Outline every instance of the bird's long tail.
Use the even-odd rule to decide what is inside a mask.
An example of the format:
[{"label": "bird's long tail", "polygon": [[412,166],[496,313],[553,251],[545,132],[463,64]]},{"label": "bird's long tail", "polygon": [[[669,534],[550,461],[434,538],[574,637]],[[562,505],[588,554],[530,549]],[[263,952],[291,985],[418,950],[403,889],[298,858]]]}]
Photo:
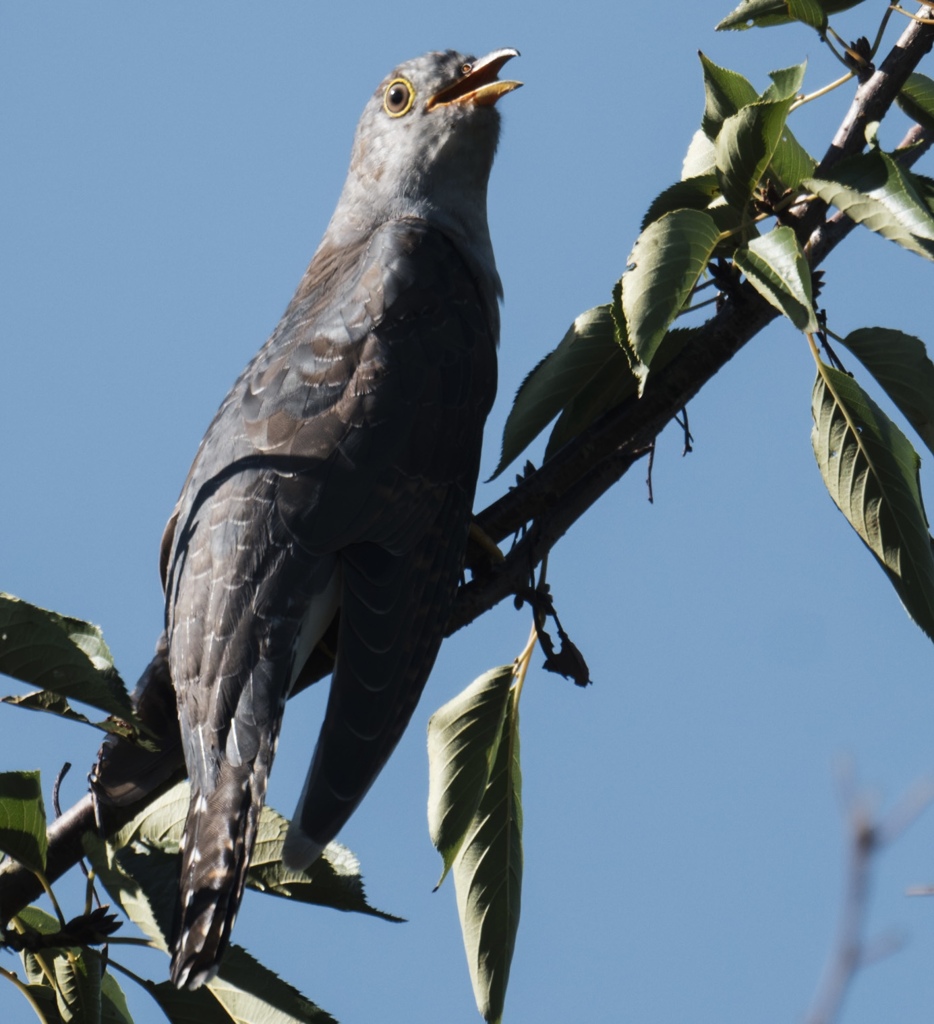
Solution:
[{"label": "bird's long tail", "polygon": [[216,975],[220,959],[227,947],[242,897],[260,813],[266,790],[267,772],[249,764],[233,766],[226,762],[221,765],[216,787],[208,795],[193,790],[182,845],[180,903],[172,949],[171,979],[176,986],[196,989]]}]

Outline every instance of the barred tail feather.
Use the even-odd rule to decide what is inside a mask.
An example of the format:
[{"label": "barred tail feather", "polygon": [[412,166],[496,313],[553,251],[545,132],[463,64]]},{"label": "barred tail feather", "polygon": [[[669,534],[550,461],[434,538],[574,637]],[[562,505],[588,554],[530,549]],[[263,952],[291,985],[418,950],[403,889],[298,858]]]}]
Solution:
[{"label": "barred tail feather", "polygon": [[267,773],[247,764],[234,767],[225,761],[221,766],[216,787],[207,795],[193,790],[182,845],[180,903],[172,948],[171,980],[178,988],[196,989],[214,977],[228,944],[242,897],[260,813],[265,795]]}]

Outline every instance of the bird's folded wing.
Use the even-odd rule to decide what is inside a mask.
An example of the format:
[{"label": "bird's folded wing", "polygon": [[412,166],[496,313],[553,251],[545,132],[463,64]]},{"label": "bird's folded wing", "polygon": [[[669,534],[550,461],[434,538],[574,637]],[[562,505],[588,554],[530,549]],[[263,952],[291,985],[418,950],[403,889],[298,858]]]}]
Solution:
[{"label": "bird's folded wing", "polygon": [[[315,286],[300,290],[271,338],[234,386],[205,437],[183,492],[166,546],[166,579],[170,658],[190,760],[204,765],[203,782],[208,785],[221,756],[249,759],[262,730],[277,729],[282,701],[295,674],[294,655],[301,631],[332,579],[335,557],[357,545],[374,544],[405,560],[430,543],[452,547],[443,587],[454,588],[476,476],[482,427],[495,391],[494,331],[487,318],[487,298],[449,238],[419,221],[405,220],[383,225],[349,263],[332,260],[326,249],[315,258],[323,264]],[[441,515],[449,503],[459,511]]]}]

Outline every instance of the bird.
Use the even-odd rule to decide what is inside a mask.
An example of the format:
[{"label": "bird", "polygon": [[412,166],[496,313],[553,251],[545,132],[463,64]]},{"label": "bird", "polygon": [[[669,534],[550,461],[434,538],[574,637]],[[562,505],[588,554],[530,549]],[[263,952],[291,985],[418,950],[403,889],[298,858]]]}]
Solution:
[{"label": "bird", "polygon": [[181,847],[179,892],[170,979],[179,987],[196,988],[215,976],[239,907],[287,698],[326,631],[338,622],[334,667],[326,709],[301,796],[285,840],[282,859],[290,868],[308,869],[349,818],[390,756],[412,715],[436,658],[461,575],[480,461],[483,428],[495,395],[502,292],[487,221],[488,183],[500,133],[499,100],[522,83],[497,77],[517,50],[505,47],[478,59],[452,50],[427,54],[396,66],[368,100],[355,133],[348,176],[322,240],[276,328],[231,388],[204,436],[163,537],[160,560],[166,601],[163,657],[173,684],[191,794]]}]

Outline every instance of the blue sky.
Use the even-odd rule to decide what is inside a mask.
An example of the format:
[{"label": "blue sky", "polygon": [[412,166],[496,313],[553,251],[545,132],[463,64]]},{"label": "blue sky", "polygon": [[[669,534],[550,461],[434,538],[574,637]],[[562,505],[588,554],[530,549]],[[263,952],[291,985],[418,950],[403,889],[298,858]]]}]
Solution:
[{"label": "blue sky", "polygon": [[[809,59],[808,90],[839,76],[814,33],[800,27],[715,35],[725,4],[539,3],[534,16],[485,0],[459,5],[408,4],[0,4],[0,298],[3,363],[0,589],[100,624],[127,681],[144,668],[161,625],[158,542],[203,431],[234,378],[277,321],[324,230],[344,177],[354,125],[369,94],[395,63],[433,48],[522,50],[509,72],[527,85],[503,101],[504,131],[491,186],[490,228],[505,289],[499,397],[487,429],[483,477],[496,465],[501,427],[518,383],[580,312],[608,299],[651,198],[675,180],[704,105],[697,49],[765,86],[767,70]],[[553,552],[549,574],[563,624],[589,660],[595,685],[585,691],[535,669],[524,690],[522,714],[526,864],[523,908],[506,1021],[789,1022],[803,1018],[837,929],[846,852],[835,771],[849,757],[881,810],[934,771],[932,651],[824,490],[809,447],[812,362],[803,337],[777,323],[745,349],[689,407],[696,450],[684,459],[677,429],[660,438],[651,506],[639,466]],[[524,647],[529,617],[507,603],[446,644],[406,739],[341,838],[360,856],[372,902],[410,920],[398,926],[247,894],[235,938],[343,1022],[476,1020],[450,886],[432,894],[440,863],[427,838],[425,727],[430,713],[487,668],[509,661]],[[934,809],[880,858],[874,878],[870,933],[903,936],[905,948],[860,974],[847,1005],[846,1022],[928,1022],[934,1009],[934,902],[904,896],[908,886],[934,881]],[[853,237],[829,260],[823,302],[838,333],[876,324],[930,337],[930,265],[875,237]],[[14,709],[0,709],[0,770],[41,767],[49,786],[63,759],[76,764],[63,800],[78,798],[98,736]],[[288,814],[300,789],[326,696],[322,686],[290,705],[268,801]],[[820,155],[851,99],[846,89],[796,114],[794,131]],[[30,1012],[9,986],[0,986],[0,1017],[27,1021]],[[844,35],[875,34],[861,7],[835,22]],[[132,960],[140,972],[161,980],[168,961],[155,952]],[[163,1019],[144,995],[127,990],[140,1023]],[[510,475],[479,490],[481,507],[503,492]],[[907,122],[883,129],[882,145],[895,146]]]}]

